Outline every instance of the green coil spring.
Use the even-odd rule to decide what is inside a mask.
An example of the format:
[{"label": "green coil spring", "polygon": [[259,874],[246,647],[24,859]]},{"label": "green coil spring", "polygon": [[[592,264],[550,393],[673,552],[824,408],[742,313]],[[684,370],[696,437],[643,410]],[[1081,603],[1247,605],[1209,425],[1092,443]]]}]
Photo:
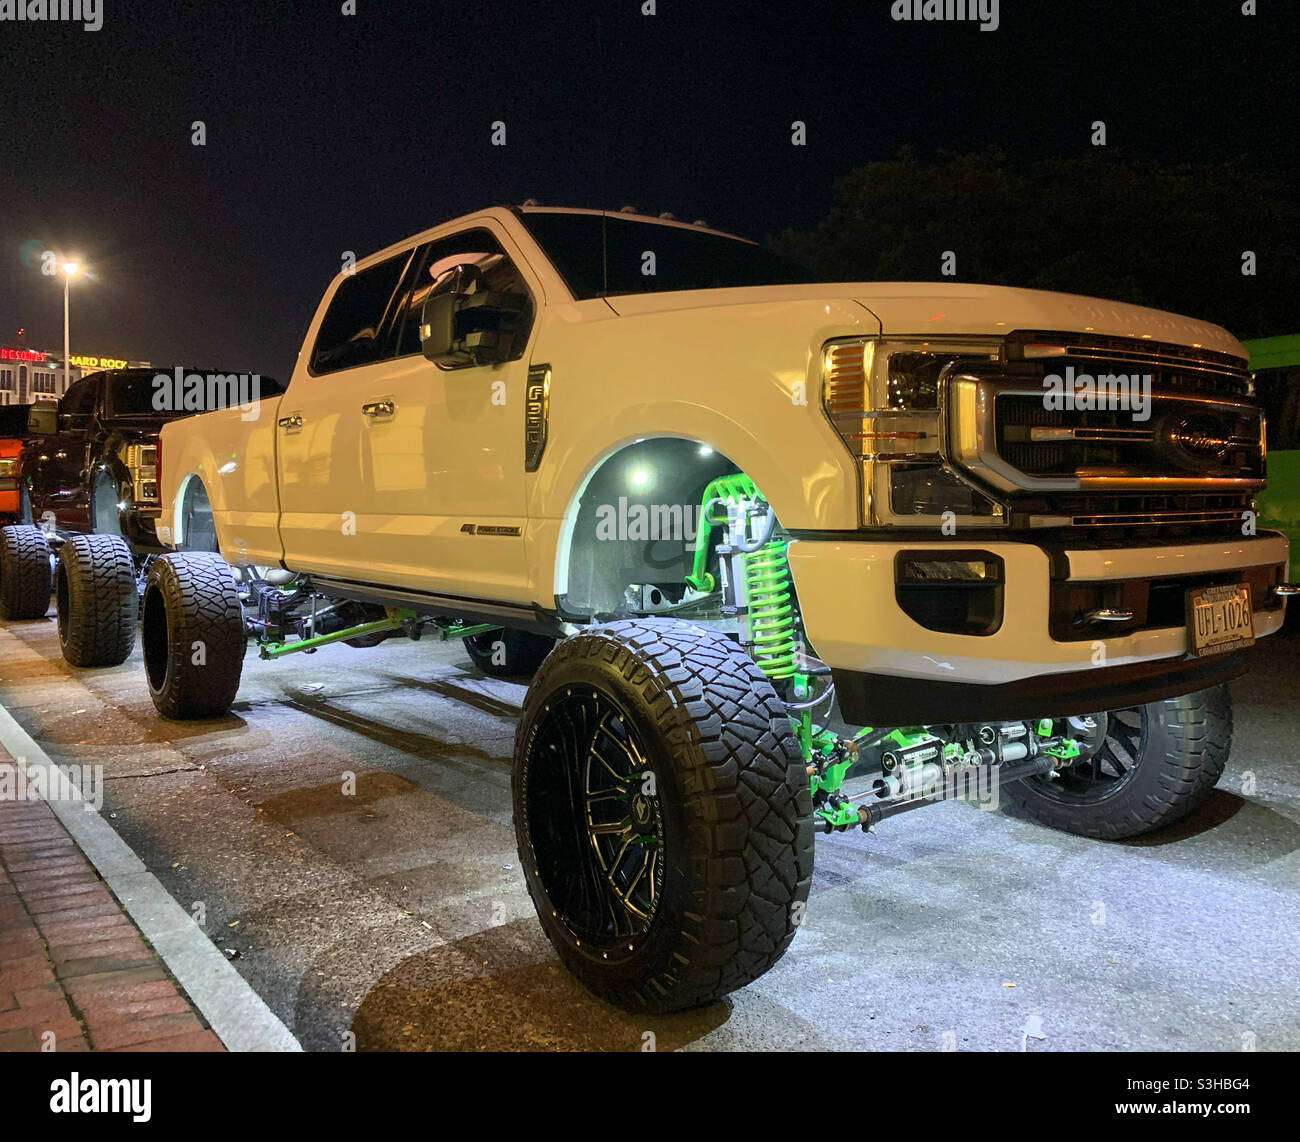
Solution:
[{"label": "green coil spring", "polygon": [[753,657],[764,674],[771,679],[788,679],[797,673],[797,646],[790,574],[786,552],[788,541],[772,541],[748,557],[746,569],[746,593],[751,633],[754,643]]}]

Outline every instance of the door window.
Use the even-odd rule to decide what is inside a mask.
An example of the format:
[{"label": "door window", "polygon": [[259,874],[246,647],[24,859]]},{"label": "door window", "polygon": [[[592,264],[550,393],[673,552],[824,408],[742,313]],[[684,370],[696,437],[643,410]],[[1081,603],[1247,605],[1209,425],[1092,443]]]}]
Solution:
[{"label": "door window", "polygon": [[390,326],[390,315],[396,291],[410,257],[408,251],[344,278],[332,298],[317,335],[311,360],[310,371],[318,375],[379,361],[393,355],[386,350],[386,331]]},{"label": "door window", "polygon": [[[439,279],[452,267],[461,263],[472,263],[481,275],[476,290],[530,294],[523,275],[503,250],[495,237],[487,229],[475,229],[430,243],[416,252],[413,282],[402,303],[399,314],[396,356],[409,356],[420,352],[419,324],[425,301]],[[521,351],[526,341],[532,314],[529,310],[514,341]]]},{"label": "door window", "polygon": [[94,380],[81,380],[71,384],[60,402],[60,412],[70,417],[72,426],[82,426],[94,411],[97,385]]}]

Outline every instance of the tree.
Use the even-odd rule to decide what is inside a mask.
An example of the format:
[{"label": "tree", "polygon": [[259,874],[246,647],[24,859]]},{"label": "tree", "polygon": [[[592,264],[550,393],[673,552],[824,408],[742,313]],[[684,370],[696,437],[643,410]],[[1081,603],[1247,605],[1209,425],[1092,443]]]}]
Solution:
[{"label": "tree", "polygon": [[[811,232],[786,231],[775,242],[776,248],[826,278],[837,280],[947,280],[939,273],[943,251],[955,251],[958,279],[1086,294],[1147,305],[1217,322],[1242,338],[1300,331],[1300,213],[1288,187],[1277,179],[1238,166],[1179,164],[1132,158],[1101,148],[1081,156],[1014,164],[998,149],[972,154],[946,154],[926,163],[906,149],[893,159],[859,166],[838,182],[830,214]],[[1243,256],[1249,250],[1257,257],[1256,275],[1242,274]]]}]

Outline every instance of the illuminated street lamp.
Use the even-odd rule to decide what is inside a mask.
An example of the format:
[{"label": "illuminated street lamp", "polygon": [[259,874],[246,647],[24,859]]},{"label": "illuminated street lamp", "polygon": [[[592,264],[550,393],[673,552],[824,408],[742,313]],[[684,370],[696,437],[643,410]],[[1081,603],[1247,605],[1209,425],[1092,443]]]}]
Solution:
[{"label": "illuminated street lamp", "polygon": [[67,391],[70,381],[70,363],[69,359],[70,349],[69,318],[69,290],[71,278],[79,271],[76,262],[64,262],[62,266],[65,281],[64,300],[64,351],[63,355],[64,385],[63,393]]}]

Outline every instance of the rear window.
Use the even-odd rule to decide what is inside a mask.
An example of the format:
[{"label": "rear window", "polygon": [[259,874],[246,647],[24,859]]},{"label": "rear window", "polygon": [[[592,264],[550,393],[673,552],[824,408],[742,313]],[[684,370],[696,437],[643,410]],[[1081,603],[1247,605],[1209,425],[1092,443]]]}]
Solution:
[{"label": "rear window", "polygon": [[673,226],[617,214],[582,214],[524,211],[521,218],[577,299],[624,294],[805,283],[813,279],[807,271],[760,245],[694,227]]},{"label": "rear window", "polygon": [[106,374],[104,416],[109,417],[174,417],[246,405],[263,397],[278,395],[284,391],[282,383],[274,378],[261,375],[182,367],[178,381],[176,368],[157,367],[148,369],[128,370]]}]

